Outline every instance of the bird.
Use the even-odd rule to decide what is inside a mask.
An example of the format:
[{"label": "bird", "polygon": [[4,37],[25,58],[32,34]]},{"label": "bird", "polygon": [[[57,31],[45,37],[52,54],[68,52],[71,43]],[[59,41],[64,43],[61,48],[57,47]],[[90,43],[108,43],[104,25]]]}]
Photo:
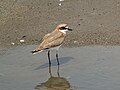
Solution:
[{"label": "bird", "polygon": [[71,27],[70,29],[67,24],[59,24],[55,29],[55,30],[50,33],[46,34],[43,38],[42,41],[39,46],[32,51],[30,52],[33,54],[39,53],[40,52],[47,51],[49,63],[49,66],[51,66],[50,53],[51,50],[55,50],[56,52],[56,56],[57,64],[60,65],[58,58],[58,51],[60,47],[64,41],[66,37],[67,33],[65,32],[70,31],[72,31]]}]

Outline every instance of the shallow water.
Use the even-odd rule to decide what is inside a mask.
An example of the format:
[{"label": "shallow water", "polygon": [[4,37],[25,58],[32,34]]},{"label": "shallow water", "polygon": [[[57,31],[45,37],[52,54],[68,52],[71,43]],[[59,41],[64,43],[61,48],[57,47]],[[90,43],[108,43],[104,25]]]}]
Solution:
[{"label": "shallow water", "polygon": [[120,46],[109,46],[105,47],[101,46],[90,46],[75,48],[61,48],[59,52],[60,68],[60,72],[59,70],[60,77],[58,76],[57,71],[57,63],[55,57],[55,52],[51,52],[51,57],[52,65],[51,69],[52,77],[50,76],[49,71],[47,56],[46,52],[34,55],[33,55],[29,52],[34,49],[35,45],[31,45],[29,46],[24,46],[8,49],[10,50],[1,50],[0,53],[0,90],[32,90],[36,89],[41,90],[70,90],[68,89],[77,90],[120,90]]}]

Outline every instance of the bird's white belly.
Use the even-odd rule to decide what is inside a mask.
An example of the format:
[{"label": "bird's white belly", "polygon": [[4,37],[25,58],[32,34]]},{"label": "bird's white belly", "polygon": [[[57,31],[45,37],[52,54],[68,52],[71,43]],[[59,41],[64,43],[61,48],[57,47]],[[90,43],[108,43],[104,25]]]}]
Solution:
[{"label": "bird's white belly", "polygon": [[51,50],[59,50],[59,47],[62,45],[58,46],[48,49]]}]

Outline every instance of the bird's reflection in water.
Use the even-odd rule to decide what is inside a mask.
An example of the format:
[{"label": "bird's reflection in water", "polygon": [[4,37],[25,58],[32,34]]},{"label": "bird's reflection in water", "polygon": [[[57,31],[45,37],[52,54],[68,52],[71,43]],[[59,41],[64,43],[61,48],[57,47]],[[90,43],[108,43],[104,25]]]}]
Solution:
[{"label": "bird's reflection in water", "polygon": [[[58,74],[58,77],[54,77],[54,76],[53,77],[51,72],[51,67],[49,67],[50,78],[48,78],[48,80],[46,82],[41,83],[35,86],[35,88],[36,90],[70,90],[70,83],[64,77],[60,77],[60,75],[59,72],[56,73]],[[58,67],[58,69],[60,68]],[[59,71],[59,70],[58,71]]]},{"label": "bird's reflection in water", "polygon": [[65,78],[61,77],[50,77],[46,82],[39,84],[36,86],[35,85],[35,89],[40,90],[69,90],[70,88],[70,84],[69,83]]}]

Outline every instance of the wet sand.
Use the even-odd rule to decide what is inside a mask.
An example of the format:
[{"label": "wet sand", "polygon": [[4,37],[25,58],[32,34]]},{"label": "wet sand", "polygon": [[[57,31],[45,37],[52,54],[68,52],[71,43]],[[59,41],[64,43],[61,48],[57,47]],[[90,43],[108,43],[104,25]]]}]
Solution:
[{"label": "wet sand", "polygon": [[[26,45],[39,44],[41,41],[43,36],[47,33],[53,31],[56,26],[61,23],[66,23],[71,27],[69,28],[73,28],[73,32],[69,33],[67,34],[69,34],[64,45],[65,46],[70,47],[92,45],[120,45],[120,0],[65,0],[61,2],[59,0],[0,0],[0,47],[8,47],[22,45]],[[25,41],[24,43],[20,43],[21,38],[22,39],[26,40]],[[61,3],[61,7],[59,4]]]},{"label": "wet sand", "polygon": [[[50,75],[48,71],[48,63],[46,51],[40,54],[33,55],[29,52],[35,47],[37,46],[33,45],[27,45],[29,46],[25,46],[17,47],[6,50],[5,49],[0,51],[0,89],[3,90],[34,90],[35,88],[39,90],[58,90],[59,86],[62,86],[62,89],[59,90],[68,90],[66,89],[70,88],[73,90],[119,90],[120,88],[120,54],[119,56],[120,51],[120,47],[118,46],[105,46],[107,47],[101,46],[89,46],[74,48],[61,48],[59,52],[60,68],[60,77],[58,77],[57,72],[57,63],[55,57],[55,52],[51,52],[52,63],[51,72],[53,77],[50,78]],[[64,85],[59,82],[65,83]],[[48,89],[43,89],[46,88]]]}]

